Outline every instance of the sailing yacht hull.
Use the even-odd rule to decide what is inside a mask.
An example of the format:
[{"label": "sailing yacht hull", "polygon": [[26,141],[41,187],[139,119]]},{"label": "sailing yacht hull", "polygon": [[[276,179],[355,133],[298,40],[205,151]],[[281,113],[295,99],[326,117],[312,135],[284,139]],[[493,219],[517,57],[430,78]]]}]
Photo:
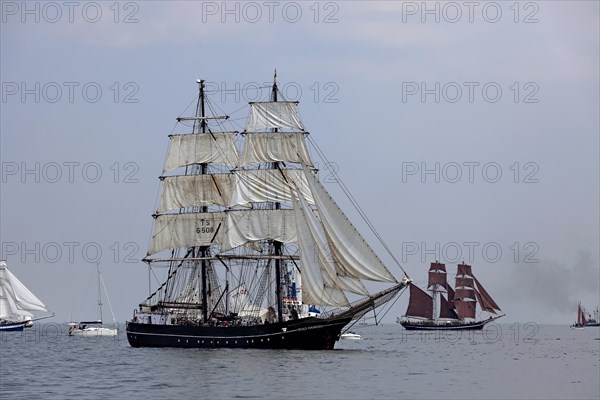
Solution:
[{"label": "sailing yacht hull", "polygon": [[279,323],[250,326],[224,327],[189,326],[177,325],[156,325],[127,322],[127,337],[131,347],[174,347],[197,348],[238,348],[283,349],[331,350],[340,337],[341,329],[351,321],[351,317],[343,318],[322,319],[311,317]]},{"label": "sailing yacht hull", "polygon": [[100,336],[113,337],[118,335],[118,330],[110,328],[99,328],[94,327],[90,328],[80,329],[69,330],[69,336],[76,336],[95,337]]}]

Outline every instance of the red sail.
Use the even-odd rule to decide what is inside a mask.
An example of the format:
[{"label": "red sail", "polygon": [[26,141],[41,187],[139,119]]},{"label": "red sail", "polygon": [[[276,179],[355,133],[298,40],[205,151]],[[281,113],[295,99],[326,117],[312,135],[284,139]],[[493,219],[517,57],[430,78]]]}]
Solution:
[{"label": "red sail", "polygon": [[474,288],[474,282],[472,278],[468,277],[456,277],[455,283],[455,287],[463,287]]},{"label": "red sail", "polygon": [[483,311],[485,311],[491,313],[496,314],[496,311],[492,308],[486,305],[483,299],[481,294],[476,290],[475,292],[477,301],[478,301]]},{"label": "red sail", "polygon": [[446,286],[446,272],[443,273],[432,271],[430,269],[429,273],[428,288],[430,288],[435,285],[438,285],[445,288]]},{"label": "red sail", "polygon": [[577,320],[577,325],[582,325],[581,318],[581,307],[580,303],[578,303]]},{"label": "red sail", "polygon": [[456,313],[451,307],[449,303],[444,296],[440,293],[440,311],[439,318],[458,319],[458,317]]},{"label": "red sail", "polygon": [[444,264],[436,262],[435,263],[431,263],[429,271],[439,271],[446,272],[445,264]]},{"label": "red sail", "polygon": [[453,309],[455,308],[454,303],[455,293],[450,284],[447,284],[446,288],[448,292],[448,300],[450,308]]},{"label": "red sail", "polygon": [[475,300],[475,290],[457,288],[455,293],[454,298],[455,301],[459,299],[468,299]]},{"label": "red sail", "polygon": [[457,276],[465,275],[466,276],[473,276],[472,272],[472,268],[470,265],[464,264],[459,264],[457,268]]},{"label": "red sail", "polygon": [[483,310],[486,311],[496,313],[493,311],[489,311],[492,310],[501,311],[500,307],[494,301],[489,294],[483,287],[479,281],[474,277],[475,282],[477,286],[477,290],[481,296],[480,304]]},{"label": "red sail", "polygon": [[454,303],[455,303],[456,308],[458,316],[462,319],[469,318],[475,318],[475,301],[466,301],[455,299]]},{"label": "red sail", "polygon": [[419,288],[414,284],[410,284],[410,291],[409,304],[406,312],[406,316],[411,317],[417,317],[421,318],[432,319],[433,315],[433,298],[424,291]]},{"label": "red sail", "polygon": [[581,321],[582,325],[586,325],[587,324],[587,320],[585,316],[585,311],[582,307],[581,310]]},{"label": "red sail", "polygon": [[445,287],[447,282],[446,275],[445,264],[434,262],[436,263],[431,263],[430,267],[429,272],[428,288],[432,288],[436,285],[443,287]]}]

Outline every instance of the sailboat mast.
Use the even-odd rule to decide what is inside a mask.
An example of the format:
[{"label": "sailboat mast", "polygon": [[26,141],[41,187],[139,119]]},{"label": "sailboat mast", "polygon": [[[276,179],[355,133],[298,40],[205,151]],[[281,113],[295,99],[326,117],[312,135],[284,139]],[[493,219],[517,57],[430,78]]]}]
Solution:
[{"label": "sailboat mast", "polygon": [[[282,243],[278,241],[273,241],[273,247],[274,255],[277,256],[275,260],[275,273],[276,287],[277,309],[278,321],[283,323],[283,308],[282,304],[281,281],[281,261],[279,256],[283,255],[282,254]],[[278,102],[277,91],[278,91],[277,84],[277,74],[275,69],[274,77],[274,81],[272,89],[272,102]],[[279,169],[279,162],[274,162],[274,168]],[[277,202],[275,205],[275,209],[280,209],[281,204]],[[278,128],[273,128],[274,132],[278,132]]]},{"label": "sailboat mast", "polygon": [[439,293],[436,286],[434,286],[434,288],[432,290],[433,306],[432,313],[433,320],[437,321],[438,319],[437,303],[438,301],[438,293]]},{"label": "sailboat mast", "polygon": [[99,313],[101,324],[103,320],[102,311],[102,307],[101,288],[101,284],[100,280],[101,280],[100,276],[99,261],[97,264],[97,271],[98,291],[98,303]]},{"label": "sailboat mast", "polygon": [[[203,322],[206,323],[208,319],[207,283],[207,260],[203,259],[201,262],[201,301]],[[206,122],[205,105],[205,90],[204,80],[200,80],[199,84],[200,88],[199,99],[199,109],[197,113],[200,118],[200,128],[202,133],[206,133],[207,126]],[[201,246],[200,249],[201,257],[206,258],[208,255],[209,246]],[[200,173],[204,175],[207,173],[207,163],[201,164],[201,169]],[[201,212],[208,212],[208,207],[203,205],[201,208]]]}]

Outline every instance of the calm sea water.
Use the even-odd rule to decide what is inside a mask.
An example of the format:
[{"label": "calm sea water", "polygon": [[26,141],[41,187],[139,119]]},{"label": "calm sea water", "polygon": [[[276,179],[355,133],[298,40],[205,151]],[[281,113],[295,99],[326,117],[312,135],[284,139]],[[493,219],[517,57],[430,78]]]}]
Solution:
[{"label": "calm sea water", "polygon": [[184,399],[247,398],[290,399],[499,399],[520,398],[547,399],[598,399],[600,395],[600,328],[572,330],[564,326],[529,324],[496,324],[480,333],[409,333],[397,324],[353,328],[364,337],[359,341],[339,341],[333,351],[134,349],[129,346],[123,332],[116,338],[74,338],[66,336],[67,326],[59,324],[38,324],[22,333],[3,333],[0,337],[0,399],[7,399]]}]

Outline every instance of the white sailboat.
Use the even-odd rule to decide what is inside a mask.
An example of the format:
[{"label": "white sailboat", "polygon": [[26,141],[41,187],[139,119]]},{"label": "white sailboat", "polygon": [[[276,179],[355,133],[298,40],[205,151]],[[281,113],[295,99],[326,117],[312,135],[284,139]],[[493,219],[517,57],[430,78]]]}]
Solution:
[{"label": "white sailboat", "polygon": [[46,306],[13,274],[8,270],[6,261],[2,260],[0,262],[0,332],[13,331],[22,331],[24,328],[33,326],[33,321],[51,317],[55,315],[54,314],[37,318],[31,312],[42,311],[48,311]]},{"label": "white sailboat", "polygon": [[[117,324],[101,273],[98,262],[97,266],[98,284],[98,305],[99,319],[95,320],[75,322],[69,322],[69,336],[108,336],[112,337],[117,336],[118,332]],[[103,327],[103,315],[102,310],[103,306],[102,299],[102,289],[104,290],[113,321],[113,327]]]}]

